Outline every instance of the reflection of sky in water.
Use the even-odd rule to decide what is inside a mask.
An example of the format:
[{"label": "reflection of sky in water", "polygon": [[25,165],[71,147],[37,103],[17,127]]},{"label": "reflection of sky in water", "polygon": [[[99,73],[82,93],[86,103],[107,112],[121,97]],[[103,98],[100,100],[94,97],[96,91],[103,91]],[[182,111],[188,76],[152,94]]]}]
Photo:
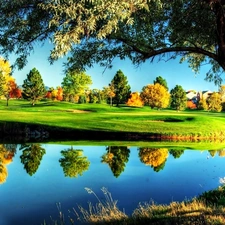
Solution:
[{"label": "reflection of sky in water", "polygon": [[47,150],[37,172],[32,177],[26,173],[21,163],[19,157],[22,152],[18,150],[11,164],[7,166],[8,172],[8,177],[5,183],[0,186],[0,225],[40,225],[45,219],[48,220],[50,216],[56,219],[58,218],[56,203],[60,202],[64,213],[68,215],[68,208],[70,210],[78,204],[85,207],[89,201],[97,202],[93,195],[89,195],[84,189],[84,187],[89,187],[103,200],[103,195],[100,189],[105,186],[112,193],[113,199],[118,200],[118,204],[119,208],[129,214],[136,208],[139,202],[149,201],[153,200],[157,203],[168,203],[171,201],[179,201],[193,197],[207,190],[216,188],[219,184],[219,178],[225,176],[225,159],[217,155],[213,158],[209,155],[208,151],[200,152],[201,151],[186,150],[180,158],[174,159],[172,155],[168,156],[164,169],[158,172],[154,172],[152,168],[140,162],[137,149],[136,147],[131,147],[130,157],[125,169],[118,178],[115,178],[108,165],[101,163],[101,156],[106,153],[106,147],[92,147],[74,146],[74,149],[83,149],[85,155],[91,163],[88,171],[84,172],[82,177],[74,178],[65,178],[61,167],[58,161],[61,157],[60,151],[70,148],[70,146],[54,145],[49,145],[45,144],[41,146]]}]

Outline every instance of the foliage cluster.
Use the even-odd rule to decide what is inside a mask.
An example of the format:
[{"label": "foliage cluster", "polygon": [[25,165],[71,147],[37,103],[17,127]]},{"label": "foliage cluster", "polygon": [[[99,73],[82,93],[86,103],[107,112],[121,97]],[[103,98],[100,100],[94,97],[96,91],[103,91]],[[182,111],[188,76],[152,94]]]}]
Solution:
[{"label": "foliage cluster", "polygon": [[2,58],[0,61],[1,76],[0,87],[0,95],[4,95],[7,101],[7,105],[10,98],[18,98],[22,97],[30,101],[33,106],[36,102],[44,98],[53,100],[54,101],[69,101],[75,103],[97,103],[108,102],[111,107],[114,103],[118,106],[125,103],[129,106],[141,107],[144,105],[159,109],[170,107],[178,110],[182,110],[188,107],[220,112],[222,110],[222,106],[224,102],[223,95],[224,97],[223,86],[220,87],[220,93],[214,93],[207,99],[199,99],[196,108],[192,101],[187,102],[186,93],[180,85],[176,85],[169,93],[166,80],[159,76],[154,80],[153,84],[149,84],[143,87],[140,94],[137,92],[131,93],[127,78],[120,69],[118,70],[109,85],[103,88],[103,90],[93,89],[92,90],[88,87],[92,84],[91,76],[87,75],[84,71],[68,71],[65,77],[63,78],[62,87],[57,87],[56,89],[52,87],[46,90],[41,75],[37,69],[33,68],[29,73],[22,86],[22,90],[19,89],[15,82],[15,79],[10,75],[11,69],[8,61],[7,61]]},{"label": "foliage cluster", "polygon": [[171,2],[164,0],[156,0],[152,1],[142,0],[131,0],[109,1],[105,0],[99,1],[57,1],[53,0],[47,1],[4,1],[0,3],[0,8],[2,19],[1,27],[0,53],[7,58],[10,53],[16,53],[18,57],[15,63],[21,69],[27,62],[27,57],[34,48],[36,42],[45,43],[48,39],[53,43],[53,47],[50,57],[51,62],[70,52],[67,65],[68,70],[75,70],[84,71],[87,67],[91,67],[97,63],[106,67],[110,67],[114,58],[118,57],[121,59],[129,58],[134,64],[138,65],[148,60],[153,61],[156,56],[160,56],[159,59],[169,60],[177,57],[181,58],[181,61],[187,60],[190,66],[196,72],[198,72],[202,64],[211,63],[211,70],[206,74],[206,79],[215,81],[218,85],[221,81],[221,72],[225,69],[224,30],[225,26],[224,19],[224,8],[225,2],[220,0],[205,0],[201,1],[187,0],[182,1],[178,0]]}]

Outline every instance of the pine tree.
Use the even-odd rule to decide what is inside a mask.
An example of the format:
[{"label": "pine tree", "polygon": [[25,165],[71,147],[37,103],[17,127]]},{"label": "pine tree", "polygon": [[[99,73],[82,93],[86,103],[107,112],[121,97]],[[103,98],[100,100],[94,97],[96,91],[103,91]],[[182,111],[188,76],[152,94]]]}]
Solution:
[{"label": "pine tree", "polygon": [[156,79],[154,80],[154,84],[158,83],[166,88],[168,92],[168,88],[167,81],[160,76],[156,77]]},{"label": "pine tree", "polygon": [[119,70],[114,77],[111,82],[111,85],[114,87],[115,91],[115,97],[113,98],[113,102],[117,105],[115,106],[119,106],[119,104],[125,104],[130,96],[131,92],[130,89],[130,85],[128,85],[128,81],[126,76],[125,76],[121,70]]},{"label": "pine tree", "polygon": [[27,76],[27,79],[25,79],[23,84],[22,87],[23,89],[22,94],[23,98],[29,100],[33,106],[35,103],[43,98],[46,93],[45,87],[40,73],[39,72],[36,68],[33,68],[29,73]]},{"label": "pine tree", "polygon": [[181,110],[185,109],[187,102],[187,100],[186,93],[182,87],[183,86],[177,85],[176,84],[175,88],[174,88],[170,91],[171,97],[171,107],[177,110]]}]

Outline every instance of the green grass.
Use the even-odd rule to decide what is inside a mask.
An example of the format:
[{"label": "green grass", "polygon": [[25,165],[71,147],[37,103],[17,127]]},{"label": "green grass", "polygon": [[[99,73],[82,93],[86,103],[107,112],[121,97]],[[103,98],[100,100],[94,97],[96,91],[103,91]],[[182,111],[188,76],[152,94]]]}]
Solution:
[{"label": "green grass", "polygon": [[148,133],[153,133],[165,135],[174,135],[178,137],[182,136],[207,137],[212,136],[221,137],[225,137],[225,114],[200,111],[185,111],[179,112],[172,110],[152,110],[148,107],[139,108],[125,107],[109,107],[109,105],[101,104],[76,104],[65,102],[61,102],[43,101],[32,107],[27,101],[19,100],[10,100],[9,107],[5,106],[5,101],[1,100],[0,103],[0,123],[7,122],[17,122],[34,124],[70,128],[80,130],[90,131],[125,132]]}]

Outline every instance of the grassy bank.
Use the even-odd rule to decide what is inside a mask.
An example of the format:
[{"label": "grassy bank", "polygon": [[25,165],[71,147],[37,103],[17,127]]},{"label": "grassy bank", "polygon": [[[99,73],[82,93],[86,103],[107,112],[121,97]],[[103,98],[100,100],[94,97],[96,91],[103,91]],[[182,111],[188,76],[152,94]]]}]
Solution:
[{"label": "grassy bank", "polygon": [[41,102],[34,106],[31,106],[27,101],[19,100],[11,100],[8,107],[5,106],[5,101],[1,100],[0,103],[0,124],[11,122],[14,123],[29,124],[41,126],[44,125],[48,127],[55,127],[59,129],[59,131],[65,128],[79,131],[118,132],[127,132],[139,134],[157,134],[164,138],[185,140],[186,139],[225,139],[225,114],[200,111],[185,111],[179,112],[172,110],[152,110],[148,107],[139,108],[125,107],[109,107],[108,105],[100,104],[76,104],[65,102]]},{"label": "grassy bank", "polygon": [[[106,188],[101,188],[105,198],[105,201],[94,193],[90,188],[86,188],[89,194],[94,194],[98,201],[96,205],[89,203],[88,209],[83,208],[82,206],[78,206],[78,209],[73,208],[72,214],[65,218],[61,210],[60,206],[58,206],[60,218],[59,220],[52,221],[52,224],[57,225],[65,225],[69,224],[76,225],[78,220],[86,224],[94,224],[117,225],[121,224],[126,225],[138,225],[142,224],[149,225],[191,225],[221,225],[225,224],[225,186],[218,187],[218,189],[204,193],[200,196],[191,200],[187,200],[182,202],[172,202],[167,205],[158,205],[153,202],[149,203],[140,203],[137,207],[129,217],[125,212],[120,210],[117,206],[117,201],[114,201],[110,193]],[[43,225],[49,225],[45,221]]]}]

